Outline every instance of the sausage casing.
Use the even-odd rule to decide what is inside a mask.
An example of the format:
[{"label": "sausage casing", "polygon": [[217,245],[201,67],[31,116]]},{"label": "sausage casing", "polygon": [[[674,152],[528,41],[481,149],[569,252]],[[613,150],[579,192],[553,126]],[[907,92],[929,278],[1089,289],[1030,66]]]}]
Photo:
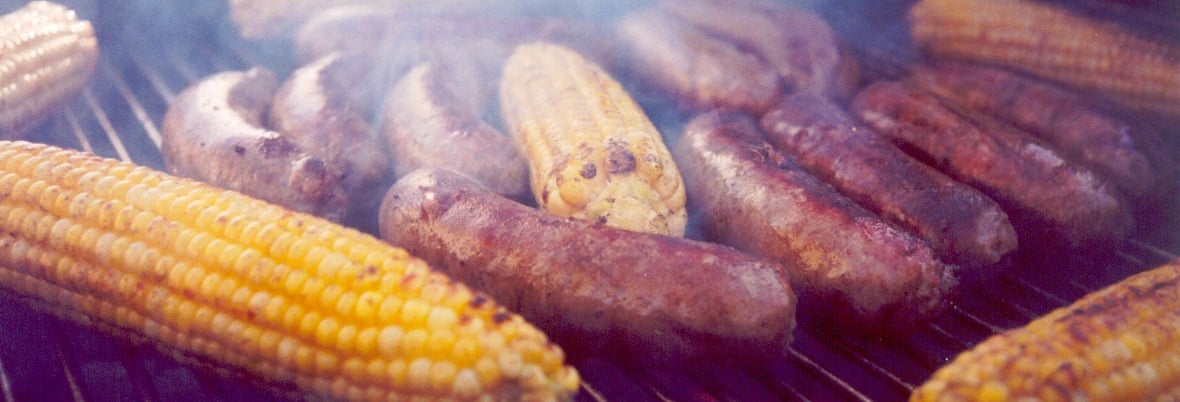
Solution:
[{"label": "sausage casing", "polygon": [[405,248],[455,278],[489,293],[494,299],[527,317],[556,339],[587,347],[625,345],[648,356],[681,357],[688,356],[765,355],[783,350],[794,327],[795,297],[779,264],[715,244],[613,228],[582,219],[558,217],[508,200],[484,189],[471,179],[449,171],[419,170],[401,178],[387,194],[381,208],[380,223],[384,240]]},{"label": "sausage casing", "polygon": [[952,269],[938,260],[928,244],[858,205],[808,173],[795,162],[782,155],[763,139],[755,120],[745,115],[731,112],[710,112],[696,117],[688,125],[675,149],[677,160],[683,170],[690,199],[700,213],[705,231],[720,242],[779,261],[786,267],[803,304],[858,329],[882,329],[886,332],[904,331],[916,322],[930,319],[947,308],[947,299],[957,286]]},{"label": "sausage casing", "polygon": [[851,107],[862,120],[882,134],[890,137],[952,177],[976,187],[1003,205],[1017,230],[1022,246],[1063,246],[1072,251],[1111,251],[1121,244],[1134,225],[1133,217],[1114,187],[1091,171],[1067,160],[1047,144],[1027,134],[982,118],[970,119],[948,107],[933,96],[897,82],[880,82],[868,86],[857,95]]},{"label": "sausage casing", "polygon": [[[770,143],[790,155],[812,173],[862,205],[926,239],[945,261],[975,270],[996,270],[998,263],[1017,248],[1016,233],[1004,211],[991,199],[973,188],[952,179],[904,153],[884,137],[857,123],[840,107],[820,97],[805,93],[788,96],[762,118],[761,123]],[[963,275],[986,277],[993,273],[971,272]]]},{"label": "sausage casing", "polygon": [[257,197],[296,210],[338,221],[343,219],[347,205],[347,196],[340,178],[344,171],[341,167],[309,154],[277,132],[263,127],[263,118],[279,85],[273,73],[266,69],[256,68],[248,71],[233,71],[214,74],[186,89],[174,99],[165,115],[162,133],[161,152],[169,171],[174,174],[192,178]]},{"label": "sausage casing", "polygon": [[756,55],[742,50],[734,44],[709,35],[699,28],[672,16],[660,9],[646,9],[628,14],[617,24],[616,34],[630,61],[629,69],[673,98],[682,101],[689,107],[697,109],[724,107],[739,109],[754,113],[761,113],[771,106],[781,90],[777,72]]}]

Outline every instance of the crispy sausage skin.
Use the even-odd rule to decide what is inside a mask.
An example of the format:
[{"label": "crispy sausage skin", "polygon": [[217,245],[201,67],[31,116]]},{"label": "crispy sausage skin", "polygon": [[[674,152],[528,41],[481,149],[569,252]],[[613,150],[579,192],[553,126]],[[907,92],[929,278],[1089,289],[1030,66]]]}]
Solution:
[{"label": "crispy sausage skin", "polygon": [[677,160],[683,171],[690,199],[701,215],[705,232],[717,241],[782,262],[787,269],[804,306],[812,306],[813,311],[860,330],[884,330],[880,333],[903,332],[918,322],[933,318],[947,307],[947,299],[958,285],[952,268],[938,260],[930,246],[920,239],[859,206],[810,174],[793,161],[782,155],[763,139],[755,120],[743,114],[722,111],[700,114],[689,123],[675,148]]},{"label": "crispy sausage skin", "polygon": [[1117,248],[1135,225],[1131,213],[1113,186],[1091,171],[1064,158],[1047,144],[1030,135],[981,118],[969,119],[948,107],[934,96],[898,82],[878,82],[867,87],[857,95],[851,107],[864,122],[957,180],[970,184],[1002,204],[1016,227],[1022,246],[1064,246],[1069,251],[1087,251],[1087,255],[1099,255]]},{"label": "crispy sausage skin", "polygon": [[1161,153],[1152,153],[1154,149],[1160,149],[1162,141],[1154,130],[1139,127],[1090,105],[1080,96],[1056,85],[997,68],[958,62],[943,62],[918,67],[909,78],[915,84],[969,110],[998,118],[1019,127],[1051,144],[1064,155],[1082,163],[1106,177],[1137,204],[1158,200],[1172,183],[1171,162]]},{"label": "crispy sausage skin", "polygon": [[360,94],[368,90],[363,82],[354,78],[365,75],[364,64],[335,53],[293,71],[276,93],[268,115],[269,127],[302,149],[343,169],[342,186],[350,195],[350,213],[372,215],[380,201],[380,191],[374,192],[372,188],[383,188],[381,183],[389,184],[389,158],[377,134],[368,123],[368,112],[362,103],[371,96]]},{"label": "crispy sausage skin", "polygon": [[[478,100],[472,98],[482,91],[471,86],[480,84],[479,80],[457,80],[448,65],[437,63],[423,63],[410,70],[386,96],[382,133],[394,154],[395,175],[399,177],[419,168],[426,167],[454,170],[478,180],[491,191],[519,200],[530,199],[527,164],[516,148],[511,138],[482,119]],[[484,77],[483,83],[497,82],[494,77]]]},{"label": "crispy sausage skin", "polygon": [[789,343],[794,325],[795,297],[780,264],[715,244],[612,228],[586,220],[559,217],[517,203],[486,190],[467,177],[448,171],[422,169],[404,176],[388,191],[380,211],[381,234],[386,241],[410,251],[453,277],[482,290],[565,343],[593,347],[624,346],[649,356],[678,360],[687,357],[776,355]]},{"label": "crispy sausage skin", "polygon": [[250,195],[294,209],[338,221],[343,219],[347,205],[347,197],[341,178],[343,170],[340,166],[309,154],[277,132],[263,127],[263,120],[278,86],[277,78],[268,69],[257,68],[247,71],[233,71],[214,74],[186,89],[173,100],[164,118],[161,148],[163,158],[170,173],[192,178]]},{"label": "crispy sausage skin", "polygon": [[776,69],[784,81],[787,91],[791,93],[802,91],[832,96],[845,84],[840,83],[841,54],[836,35],[823,19],[801,8],[785,5],[780,2],[767,0],[664,0],[658,4],[661,8],[720,37],[730,40],[757,53]]},{"label": "crispy sausage skin", "polygon": [[778,105],[763,116],[761,123],[769,142],[795,159],[810,172],[862,205],[927,240],[943,260],[964,267],[960,275],[982,278],[993,276],[1003,259],[1017,248],[1016,233],[1006,214],[995,201],[971,187],[956,181],[904,153],[887,139],[855,121],[841,108],[830,101],[811,94],[802,93],[785,97]]},{"label": "crispy sausage skin", "polygon": [[712,36],[697,27],[672,16],[656,7],[629,13],[616,25],[616,35],[630,62],[628,68],[661,91],[695,109],[707,109],[717,107],[735,108],[759,115],[771,106],[781,90],[777,72],[756,55],[742,50],[734,44]]}]

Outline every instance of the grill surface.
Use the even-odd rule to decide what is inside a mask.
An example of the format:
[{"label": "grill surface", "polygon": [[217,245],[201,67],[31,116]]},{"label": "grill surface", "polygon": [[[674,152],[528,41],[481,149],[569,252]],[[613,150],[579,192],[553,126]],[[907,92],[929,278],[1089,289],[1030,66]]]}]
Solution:
[{"label": "grill surface", "polygon": [[[969,289],[955,301],[951,311],[902,342],[862,339],[827,332],[804,322],[787,352],[762,364],[704,364],[676,368],[645,369],[642,362],[619,357],[570,355],[586,382],[578,400],[617,401],[670,400],[682,401],[841,400],[902,400],[935,369],[960,352],[999,330],[1022,325],[1034,318],[1126,276],[1175,257],[1180,247],[1174,233],[1180,233],[1180,217],[1171,212],[1163,219],[1141,223],[1142,231],[1103,268],[1074,275],[1049,274],[1033,265],[1019,265],[986,287]],[[283,77],[290,69],[289,57],[237,40],[226,22],[210,26],[162,24],[157,16],[183,12],[197,16],[183,21],[225,21],[223,3],[207,2],[182,11],[145,1],[141,4],[93,6],[104,54],[89,87],[62,114],[39,129],[38,140],[164,169],[159,152],[159,126],[168,104],[177,93],[200,78],[214,72],[267,64]],[[179,364],[150,346],[108,337],[89,328],[43,314],[8,294],[0,293],[0,395],[3,401],[85,400],[260,400],[289,398],[282,390],[263,388],[229,374]],[[839,30],[858,32],[876,30],[878,39],[900,34],[895,13],[870,13],[874,18],[858,18],[858,7],[829,7],[846,10],[841,14],[827,16]],[[903,10],[906,2],[888,2],[887,10]],[[651,101],[655,120],[662,120],[658,102]],[[679,130],[674,122],[664,130]]]}]

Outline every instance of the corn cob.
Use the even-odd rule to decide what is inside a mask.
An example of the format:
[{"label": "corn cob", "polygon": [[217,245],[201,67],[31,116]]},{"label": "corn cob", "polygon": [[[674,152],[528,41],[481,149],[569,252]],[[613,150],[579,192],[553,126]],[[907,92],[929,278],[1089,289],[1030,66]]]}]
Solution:
[{"label": "corn cob", "polygon": [[95,67],[98,56],[98,45],[90,22],[77,19],[74,12],[60,5],[42,1],[35,1],[14,12],[0,17],[0,138],[19,138],[45,120],[65,100],[75,95],[84,87]]},{"label": "corn cob", "polygon": [[682,236],[687,222],[683,181],[660,134],[642,110],[617,82],[599,67],[568,48],[555,44],[534,43],[518,46],[506,63],[501,81],[501,109],[506,123],[529,162],[532,191],[539,205],[554,214],[595,220],[610,226],[644,232]]},{"label": "corn cob", "polygon": [[563,365],[563,351],[520,317],[428,267],[423,261],[365,234],[232,192],[118,161],[27,142],[0,142],[0,289],[30,298],[56,314],[122,332],[137,333],[180,359],[206,361],[215,366],[236,368],[278,384],[293,384],[313,394],[348,400],[452,399],[562,399],[577,388],[577,372]]},{"label": "corn cob", "polygon": [[1088,295],[1069,306],[1055,310],[1023,327],[995,335],[959,356],[938,371],[912,394],[911,401],[935,401],[1068,400],[1113,401],[1175,400],[1180,397],[1180,314],[1180,260],[1174,260],[1160,267],[1130,277],[1118,283]]},{"label": "corn cob", "polygon": [[1101,94],[1131,110],[1180,120],[1180,45],[1135,34],[1113,22],[1096,20],[1074,14],[1061,6],[1026,0],[922,0],[910,10],[912,36],[919,47],[937,57],[950,57],[1001,65],[1057,81],[1084,90]]}]

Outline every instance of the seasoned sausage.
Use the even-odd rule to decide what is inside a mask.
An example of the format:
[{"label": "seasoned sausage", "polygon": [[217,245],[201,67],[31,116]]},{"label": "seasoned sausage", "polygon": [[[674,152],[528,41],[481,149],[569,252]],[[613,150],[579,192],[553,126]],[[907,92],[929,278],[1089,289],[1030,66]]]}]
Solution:
[{"label": "seasoned sausage", "polygon": [[311,155],[277,132],[263,127],[263,118],[278,87],[278,81],[272,72],[261,67],[246,71],[233,71],[214,74],[186,89],[174,99],[165,115],[162,133],[161,152],[169,171],[174,174],[192,178],[250,195],[294,209],[338,221],[343,219],[347,204],[347,195],[341,179],[344,172],[341,166]]},{"label": "seasoned sausage", "polygon": [[[971,121],[942,103],[934,96],[897,82],[880,82],[868,86],[857,95],[851,106],[855,114],[880,133],[893,139],[952,177],[972,185],[1002,204],[1016,227],[1022,246],[1066,247],[1067,251],[1087,251],[1086,255],[1101,255],[1103,251],[1114,251],[1135,225],[1128,208],[1111,184],[1089,170],[1064,158],[1049,145],[1030,135],[979,117]],[[1043,247],[1025,247],[1032,251]]]},{"label": "seasoned sausage", "polygon": [[589,348],[624,346],[650,357],[674,358],[712,356],[765,356],[780,353],[790,340],[794,325],[795,299],[781,265],[715,244],[613,228],[587,220],[560,217],[518,204],[484,189],[467,177],[448,171],[418,170],[400,179],[388,192],[380,210],[381,235],[389,242],[404,248],[455,278],[490,294],[494,299],[526,317],[558,341]]},{"label": "seasoned sausage", "polygon": [[708,109],[715,107],[735,108],[758,114],[769,108],[779,94],[780,84],[777,72],[756,55],[742,50],[730,42],[711,36],[699,28],[669,15],[663,10],[652,8],[627,14],[617,25],[616,34],[630,61],[628,68],[648,83],[691,108]]},{"label": "seasoned sausage", "polygon": [[801,8],[767,0],[663,0],[658,4],[670,13],[714,34],[732,41],[757,53],[776,69],[785,82],[788,92],[803,91],[826,95],[836,95],[837,90],[844,84],[837,81],[840,77],[840,48],[835,34],[825,21],[819,17]]},{"label": "seasoned sausage", "polygon": [[382,188],[381,183],[389,179],[389,157],[376,133],[368,122],[365,101],[373,97],[360,94],[369,90],[363,82],[354,79],[365,74],[366,65],[335,53],[293,71],[276,93],[268,115],[269,126],[301,149],[343,169],[342,185],[350,197],[350,215],[367,215],[356,218],[372,220],[372,215],[380,201],[380,191],[374,192],[371,188]]},{"label": "seasoned sausage", "polygon": [[1152,150],[1161,147],[1162,141],[1156,132],[1097,109],[1075,93],[1052,84],[1002,69],[958,62],[944,62],[916,68],[909,79],[915,84],[969,110],[992,116],[1021,128],[1051,144],[1064,155],[1080,162],[1106,177],[1132,200],[1140,204],[1160,197],[1163,190],[1171,184],[1171,163],[1164,155],[1152,154]]},{"label": "seasoned sausage", "polygon": [[865,209],[822,182],[766,142],[754,119],[736,112],[711,112],[697,116],[689,123],[675,148],[677,160],[683,170],[690,199],[700,215],[705,232],[717,241],[779,261],[786,267],[803,306],[861,331],[904,332],[916,323],[933,318],[947,308],[947,299],[958,286],[953,269],[939,260],[927,243]]},{"label": "seasoned sausage", "polygon": [[479,85],[498,82],[493,78],[457,80],[449,65],[438,63],[424,63],[412,68],[387,95],[383,114],[382,133],[394,154],[395,175],[400,177],[418,168],[427,167],[454,170],[476,179],[492,191],[519,200],[529,199],[528,166],[510,137],[488,123],[481,116],[479,103],[493,103],[486,99],[478,99]]},{"label": "seasoned sausage", "polygon": [[956,181],[904,153],[887,139],[855,121],[841,108],[830,101],[814,95],[803,93],[787,97],[761,119],[761,124],[770,143],[794,158],[810,172],[862,205],[927,240],[944,260],[964,267],[962,276],[991,277],[1002,259],[1017,249],[1017,236],[1006,214],[995,201],[971,187]]}]

